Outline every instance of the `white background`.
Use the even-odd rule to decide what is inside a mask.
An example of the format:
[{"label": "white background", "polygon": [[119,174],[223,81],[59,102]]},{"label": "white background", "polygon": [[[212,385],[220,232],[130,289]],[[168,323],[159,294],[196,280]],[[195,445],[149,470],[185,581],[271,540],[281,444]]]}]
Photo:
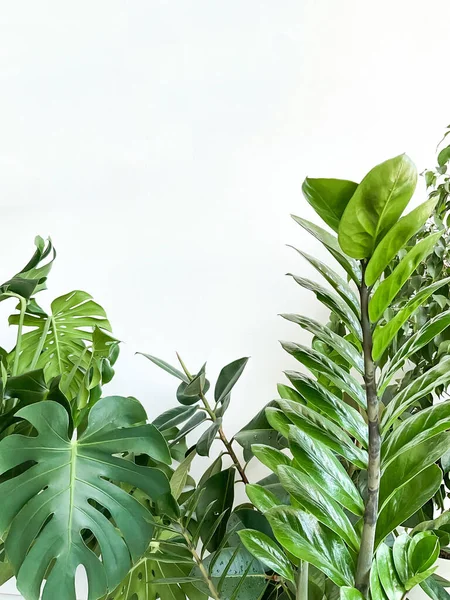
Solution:
[{"label": "white background", "polygon": [[[290,212],[315,219],[300,193],[301,182],[306,175],[360,178],[376,163],[406,150],[421,169],[434,163],[434,148],[450,118],[447,63],[450,8],[448,1],[351,0],[178,0],[103,0],[74,2],[17,0],[2,3],[0,10],[0,123],[1,281],[19,269],[31,254],[34,234],[52,235],[59,255],[50,279],[50,293],[41,298],[46,307],[50,298],[77,288],[86,289],[106,308],[117,336],[124,342],[116,379],[107,392],[136,396],[145,404],[151,419],[174,403],[175,381],[133,353],[142,350],[172,360],[177,349],[194,371],[206,360],[213,379],[223,364],[246,354],[252,357],[224,423],[231,435],[275,395],[276,384],[292,363],[278,345],[277,339],[301,339],[300,330],[276,317],[278,312],[308,312],[311,316],[327,317],[314,298],[283,275],[289,271],[312,276],[311,269],[284,244],[291,243],[322,256],[324,252],[289,219]],[[2,345],[11,344],[13,334],[5,328]],[[417,198],[424,198],[424,185],[420,181]],[[14,307],[1,305],[1,316]]]}]

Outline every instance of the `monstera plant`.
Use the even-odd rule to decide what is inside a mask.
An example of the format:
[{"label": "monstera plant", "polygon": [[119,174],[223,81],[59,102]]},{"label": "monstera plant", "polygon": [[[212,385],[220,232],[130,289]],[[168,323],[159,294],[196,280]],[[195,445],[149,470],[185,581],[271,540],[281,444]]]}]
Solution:
[{"label": "monstera plant", "polygon": [[[0,286],[0,301],[18,300],[17,312],[9,318],[10,324],[17,326],[16,344],[11,351],[1,350],[0,461],[0,493],[2,498],[0,564],[0,582],[16,575],[18,589],[27,600],[53,599],[75,600],[75,573],[80,564],[86,569],[89,600],[99,599],[116,587],[132,566],[145,552],[154,535],[151,508],[170,494],[170,483],[161,466],[170,464],[171,457],[165,438],[155,426],[147,423],[146,411],[136,399],[116,396],[102,397],[102,387],[114,374],[113,366],[118,353],[118,342],[111,334],[111,327],[103,309],[85,292],[73,291],[54,300],[48,313],[37,303],[36,296],[44,288],[55,254],[52,244],[37,237],[35,255],[20,272]],[[146,506],[139,494],[148,500]]]},{"label": "monstera plant", "polygon": [[288,506],[262,486],[248,485],[248,496],[269,521],[277,542],[252,529],[239,533],[248,550],[293,584],[298,598],[332,597],[339,589],[343,598],[401,599],[417,583],[433,598],[448,597],[433,574],[440,547],[449,543],[446,522],[422,524],[411,530],[405,527],[409,519],[438,492],[443,474],[437,463],[450,446],[450,406],[444,402],[419,411],[422,398],[450,382],[450,359],[445,355],[386,402],[382,402],[384,390],[402,371],[410,358],[450,325],[449,311],[441,312],[428,321],[402,344],[397,333],[433,294],[450,283],[447,277],[417,289],[394,315],[389,311],[404,285],[438,244],[442,231],[432,232],[406,251],[388,275],[386,271],[432,214],[437,198],[431,198],[402,217],[416,187],[417,171],[409,158],[403,154],[378,165],[359,183],[332,179],[306,180],[304,188],[309,202],[337,236],[296,216],[295,221],[321,241],[347,274],[347,282],[323,262],[305,255],[333,289],[294,275],[295,282],[311,291],[347,328],[345,337],[306,316],[285,315],[313,335],[312,347],[283,342],[283,347],[311,373],[286,372],[292,388],[284,391],[276,406],[265,409],[268,421],[289,442],[288,454],[266,444],[253,445],[253,453],[272,471],[291,498]]}]

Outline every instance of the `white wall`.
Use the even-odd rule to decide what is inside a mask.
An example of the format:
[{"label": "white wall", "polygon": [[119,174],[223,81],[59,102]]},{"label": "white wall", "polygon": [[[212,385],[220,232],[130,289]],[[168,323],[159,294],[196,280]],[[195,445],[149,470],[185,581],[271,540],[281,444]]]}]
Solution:
[{"label": "white wall", "polygon": [[[276,343],[279,338],[300,339],[300,332],[277,317],[278,312],[301,311],[326,316],[310,295],[283,276],[286,271],[313,274],[284,244],[290,242],[323,256],[322,250],[288,218],[291,212],[314,218],[301,196],[300,185],[305,175],[359,178],[377,162],[406,150],[421,169],[433,164],[435,146],[450,117],[447,65],[450,4],[445,0],[380,0],[371,3],[358,0],[255,0],[135,1],[104,0],[71,2],[22,0],[2,4],[0,15],[0,116],[1,277],[6,278],[28,258],[35,233],[52,236],[59,253],[45,300],[75,288],[87,289],[107,310],[118,337],[125,341],[112,392],[140,397],[152,418],[174,402],[174,381],[133,353],[140,349],[171,360],[178,349],[194,370],[206,359],[213,377],[223,364],[243,355],[252,355],[251,363],[237,390],[226,420],[226,430],[234,432],[274,395],[282,370],[293,365]],[[11,340],[11,332],[5,331],[2,346]],[[1,306],[1,317],[10,307]]]}]

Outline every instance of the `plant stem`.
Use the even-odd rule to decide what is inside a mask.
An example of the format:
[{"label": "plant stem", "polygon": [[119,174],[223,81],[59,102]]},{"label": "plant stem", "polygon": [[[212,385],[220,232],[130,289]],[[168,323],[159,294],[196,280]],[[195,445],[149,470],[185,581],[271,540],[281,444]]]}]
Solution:
[{"label": "plant stem", "polygon": [[208,572],[195,548],[192,543],[188,532],[182,527],[182,534],[186,541],[190,552],[201,573],[204,580],[208,587],[211,597],[215,600],[220,600],[219,594]]},{"label": "plant stem", "polygon": [[16,296],[20,299],[20,313],[18,326],[17,339],[14,355],[14,359],[12,371],[12,376],[17,375],[19,364],[20,355],[22,338],[22,333],[27,302],[26,299],[20,296]]},{"label": "plant stem", "polygon": [[373,558],[378,510],[380,475],[380,458],[381,438],[379,424],[379,406],[375,376],[375,364],[372,357],[372,332],[369,319],[368,310],[370,291],[364,282],[364,273],[365,269],[363,264],[362,283],[360,288],[361,308],[361,321],[363,337],[364,371],[364,378],[367,402],[368,430],[368,487],[364,515],[364,521],[356,575],[356,587],[364,596],[368,597],[370,573]]},{"label": "plant stem", "polygon": [[32,362],[30,366],[30,371],[35,369],[41,353],[49,331],[51,319],[47,317],[39,342],[36,348],[35,354],[34,354]]},{"label": "plant stem", "polygon": [[309,564],[305,561],[301,561],[298,568],[297,578],[296,585],[296,600],[308,600],[308,591],[309,569]]},{"label": "plant stem", "polygon": [[[232,442],[228,440],[221,426],[218,431],[219,436],[241,477],[243,483],[248,484],[249,481],[245,473],[245,469],[241,464],[232,446]],[[200,395],[203,405],[207,413],[213,422],[217,421],[217,418],[208,401],[205,395],[201,391]],[[193,379],[192,374],[188,370],[181,358],[177,353],[178,360],[189,380]]]}]

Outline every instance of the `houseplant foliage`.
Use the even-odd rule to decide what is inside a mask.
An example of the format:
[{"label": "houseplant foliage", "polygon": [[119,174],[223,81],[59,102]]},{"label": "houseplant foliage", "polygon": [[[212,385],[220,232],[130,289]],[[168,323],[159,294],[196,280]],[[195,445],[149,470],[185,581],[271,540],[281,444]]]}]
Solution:
[{"label": "houseplant foliage", "polygon": [[[411,414],[410,409],[437,388],[448,385],[450,360],[445,356],[397,392],[386,405],[381,400],[383,392],[408,359],[448,327],[449,319],[445,311],[426,323],[403,343],[396,334],[433,294],[450,283],[447,277],[419,288],[391,318],[385,318],[404,285],[433,250],[442,234],[441,230],[426,236],[404,254],[390,274],[385,275],[391,264],[430,217],[438,200],[433,197],[402,217],[418,180],[415,167],[406,155],[397,156],[372,169],[359,185],[337,180],[307,180],[306,191],[310,203],[338,236],[295,216],[301,226],[318,238],[346,271],[349,283],[313,257],[307,257],[332,287],[334,291],[301,277],[293,276],[300,285],[314,292],[319,300],[347,327],[345,337],[309,318],[293,314],[287,317],[314,335],[312,348],[285,342],[282,346],[312,374],[287,372],[292,388],[283,394],[276,407],[265,409],[268,421],[289,443],[289,455],[264,444],[252,446],[254,454],[273,471],[292,500],[287,506],[261,487],[248,485],[248,495],[269,521],[276,539],[285,551],[284,557],[301,561],[296,587],[307,598],[309,564],[323,572],[347,598],[369,598],[369,588],[372,599],[402,598],[413,585],[421,584],[432,598],[437,585],[440,593],[445,594],[432,575],[440,544],[449,543],[442,531],[430,524],[426,532],[410,531],[398,537],[397,528],[402,525],[436,494],[442,482],[442,472],[437,463],[449,447],[449,407],[445,402]],[[280,549],[256,532],[246,531],[240,535],[248,550],[263,561],[272,552],[279,556]]]},{"label": "houseplant foliage", "polygon": [[146,550],[154,532],[151,511],[135,497],[139,491],[153,506],[170,492],[169,482],[163,470],[153,465],[169,465],[171,458],[165,438],[154,425],[147,424],[145,411],[137,399],[114,396],[102,397],[102,386],[113,377],[119,342],[114,338],[104,310],[87,293],[75,290],[54,300],[48,313],[37,303],[36,296],[45,286],[55,255],[52,243],[37,237],[34,256],[19,273],[0,286],[0,301],[14,300],[19,305],[8,321],[17,328],[16,344],[11,351],[1,350],[0,467],[0,493],[3,498],[0,525],[2,542],[1,549],[0,576],[2,582],[16,574],[18,588],[27,600],[63,598],[69,600],[75,599],[75,570],[83,564],[88,576],[89,600],[97,599],[116,586]]}]

